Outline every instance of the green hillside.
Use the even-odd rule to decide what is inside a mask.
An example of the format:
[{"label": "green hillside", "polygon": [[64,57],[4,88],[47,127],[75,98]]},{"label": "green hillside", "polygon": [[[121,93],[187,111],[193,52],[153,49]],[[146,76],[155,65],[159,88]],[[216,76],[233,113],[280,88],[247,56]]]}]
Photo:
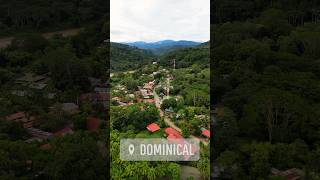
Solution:
[{"label": "green hillside", "polygon": [[119,71],[132,70],[151,62],[157,58],[150,51],[144,50],[126,45],[117,43],[111,43],[110,48],[110,54],[111,60],[110,64],[111,68],[111,71]]},{"label": "green hillside", "polygon": [[320,111],[319,107],[320,97],[319,49],[320,39],[319,8],[319,1],[291,1],[279,0],[265,1],[227,0],[214,3],[216,9],[211,34],[214,40],[212,44],[212,76],[213,90],[212,99],[217,107],[215,118],[214,156],[215,166],[223,167],[225,173],[219,175],[221,179],[273,179],[272,168],[284,171],[293,168],[300,169],[299,179],[319,179],[320,135]]},{"label": "green hillside", "polygon": [[195,64],[197,64],[203,67],[209,67],[210,55],[209,47],[210,49],[210,47],[208,43],[204,43],[195,47],[191,47],[173,50],[160,56],[160,64],[165,66],[169,66],[173,67],[173,62],[174,58],[176,62],[176,68],[184,68],[189,67]]}]

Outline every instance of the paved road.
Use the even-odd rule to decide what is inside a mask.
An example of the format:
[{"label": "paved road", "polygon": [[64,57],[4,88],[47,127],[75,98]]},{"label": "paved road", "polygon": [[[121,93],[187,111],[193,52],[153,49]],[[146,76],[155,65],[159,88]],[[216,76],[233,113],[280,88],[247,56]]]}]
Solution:
[{"label": "paved road", "polygon": [[[83,28],[75,28],[73,29],[68,29],[60,31],[51,32],[43,33],[42,36],[47,39],[48,39],[57,34],[61,34],[64,37],[73,36],[78,34],[82,29]],[[5,48],[10,45],[12,41],[15,38],[12,36],[10,37],[0,38],[0,49]]]}]

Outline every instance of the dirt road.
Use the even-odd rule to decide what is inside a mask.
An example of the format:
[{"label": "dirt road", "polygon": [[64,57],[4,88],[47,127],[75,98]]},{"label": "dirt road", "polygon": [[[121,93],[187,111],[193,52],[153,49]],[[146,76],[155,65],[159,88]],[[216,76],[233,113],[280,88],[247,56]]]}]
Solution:
[{"label": "dirt road", "polygon": [[[165,118],[164,119],[165,123],[170,127],[176,130],[181,133],[182,133],[182,130],[177,126],[175,124],[169,117],[165,116],[165,114],[161,108],[161,101],[159,96],[158,95],[155,90],[157,88],[154,88],[153,93],[156,107],[158,108],[160,112],[160,116]],[[208,144],[208,140],[207,142],[204,138],[200,138],[193,135],[190,135],[190,138],[192,138],[196,139],[200,141],[205,145],[207,146]]]},{"label": "dirt road", "polygon": [[[68,29],[60,31],[51,32],[43,33],[42,36],[47,39],[51,38],[52,37],[57,34],[61,34],[64,37],[73,36],[78,34],[83,28],[75,28],[73,29]],[[15,38],[12,36],[10,37],[0,38],[0,49],[4,48],[10,45],[12,41]]]}]

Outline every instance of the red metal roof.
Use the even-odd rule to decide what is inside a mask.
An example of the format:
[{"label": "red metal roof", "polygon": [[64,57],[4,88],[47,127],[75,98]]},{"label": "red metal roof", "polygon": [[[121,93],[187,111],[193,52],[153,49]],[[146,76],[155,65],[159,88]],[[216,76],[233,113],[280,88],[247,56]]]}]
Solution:
[{"label": "red metal roof", "polygon": [[168,138],[183,138],[181,134],[179,132],[174,129],[170,127],[168,128],[166,128],[165,131],[168,136]]},{"label": "red metal roof", "polygon": [[150,124],[147,126],[147,128],[148,130],[152,132],[154,132],[160,130],[160,128],[158,124],[154,123]]},{"label": "red metal roof", "polygon": [[206,129],[205,128],[202,132],[202,136],[203,135],[207,137],[210,138],[210,131]]},{"label": "red metal roof", "polygon": [[89,117],[87,120],[87,129],[90,131],[97,131],[99,128],[100,123],[100,119],[92,117]]}]

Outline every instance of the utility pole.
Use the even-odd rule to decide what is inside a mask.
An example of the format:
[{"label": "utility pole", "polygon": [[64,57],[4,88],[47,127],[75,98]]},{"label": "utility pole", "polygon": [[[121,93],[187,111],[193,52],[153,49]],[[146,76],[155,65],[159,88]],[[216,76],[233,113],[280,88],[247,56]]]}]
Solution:
[{"label": "utility pole", "polygon": [[173,60],[174,61],[173,68],[174,72],[175,70],[176,63],[174,58]]}]

